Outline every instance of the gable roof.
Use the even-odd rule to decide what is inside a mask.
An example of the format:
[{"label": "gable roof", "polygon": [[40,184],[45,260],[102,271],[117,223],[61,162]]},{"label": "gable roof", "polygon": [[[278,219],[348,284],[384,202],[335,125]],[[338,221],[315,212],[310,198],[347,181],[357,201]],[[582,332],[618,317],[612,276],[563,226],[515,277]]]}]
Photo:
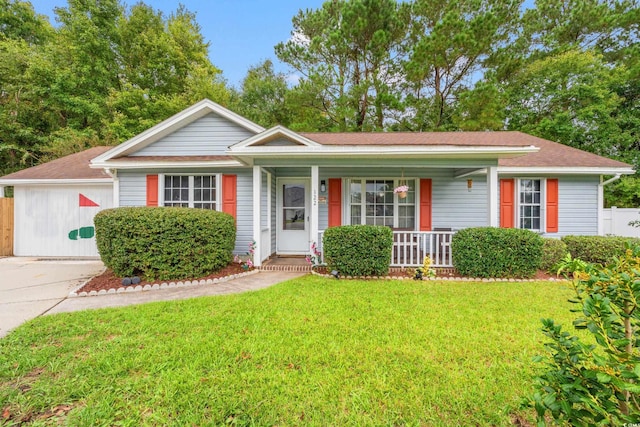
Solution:
[{"label": "gable roof", "polygon": [[301,133],[297,133],[281,125],[277,125],[256,135],[235,144],[230,147],[231,150],[242,148],[268,145],[271,142],[280,139],[284,139],[291,142],[295,145],[306,147],[316,147],[321,144],[306,137]]},{"label": "gable roof", "polygon": [[164,137],[209,114],[213,113],[252,132],[257,133],[264,131],[264,128],[208,99],[204,99],[156,125],[126,141],[97,157],[91,162],[98,167],[109,167],[105,164],[108,160],[128,155],[159,140]]},{"label": "gable roof", "polygon": [[102,169],[93,169],[89,167],[90,161],[97,156],[102,154],[113,148],[108,146],[98,146],[45,163],[9,174],[0,178],[0,184],[6,184],[11,185],[23,183],[34,183],[42,181],[56,180],[55,184],[64,181],[76,181],[80,182],[97,181],[111,182],[112,178]]}]

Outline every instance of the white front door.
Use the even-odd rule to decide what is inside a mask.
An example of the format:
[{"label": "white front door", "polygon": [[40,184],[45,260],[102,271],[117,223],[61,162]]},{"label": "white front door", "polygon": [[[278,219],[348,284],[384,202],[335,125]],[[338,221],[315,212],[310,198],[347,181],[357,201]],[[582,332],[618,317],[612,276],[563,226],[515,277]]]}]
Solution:
[{"label": "white front door", "polygon": [[309,250],[309,234],[310,224],[309,220],[310,210],[310,201],[309,193],[310,183],[308,178],[286,178],[288,179],[277,179],[277,204],[278,210],[276,219],[277,221],[277,252],[284,254],[306,254]]}]

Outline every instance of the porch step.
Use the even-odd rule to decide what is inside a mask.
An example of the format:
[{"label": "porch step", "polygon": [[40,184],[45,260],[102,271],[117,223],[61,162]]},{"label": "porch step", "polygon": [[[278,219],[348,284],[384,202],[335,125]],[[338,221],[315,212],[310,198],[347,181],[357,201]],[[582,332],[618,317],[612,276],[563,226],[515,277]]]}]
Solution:
[{"label": "porch step", "polygon": [[263,271],[272,271],[293,272],[311,272],[312,270],[311,265],[295,265],[273,264],[262,265],[259,269]]}]

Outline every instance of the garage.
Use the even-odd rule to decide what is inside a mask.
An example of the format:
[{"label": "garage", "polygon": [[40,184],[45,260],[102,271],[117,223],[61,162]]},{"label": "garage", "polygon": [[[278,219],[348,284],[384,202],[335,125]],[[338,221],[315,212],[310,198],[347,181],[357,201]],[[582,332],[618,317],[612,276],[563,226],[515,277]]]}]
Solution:
[{"label": "garage", "polygon": [[55,160],[51,162],[20,171],[0,178],[0,186],[14,186],[14,240],[13,252],[15,256],[56,257],[99,257],[96,245],[93,217],[101,210],[113,207],[113,179],[101,169],[90,169],[89,164],[90,160],[111,147],[96,147],[91,149]]}]

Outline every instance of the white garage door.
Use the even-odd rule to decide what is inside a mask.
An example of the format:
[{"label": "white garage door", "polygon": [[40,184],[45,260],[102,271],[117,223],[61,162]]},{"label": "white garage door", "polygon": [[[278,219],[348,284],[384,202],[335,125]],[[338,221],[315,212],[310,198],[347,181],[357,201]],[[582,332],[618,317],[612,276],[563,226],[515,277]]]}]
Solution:
[{"label": "white garage door", "polygon": [[96,213],[113,206],[112,184],[92,185],[46,185],[15,186],[14,191],[14,216],[15,220],[14,251],[15,256],[44,256],[53,257],[98,256],[93,219]]}]

